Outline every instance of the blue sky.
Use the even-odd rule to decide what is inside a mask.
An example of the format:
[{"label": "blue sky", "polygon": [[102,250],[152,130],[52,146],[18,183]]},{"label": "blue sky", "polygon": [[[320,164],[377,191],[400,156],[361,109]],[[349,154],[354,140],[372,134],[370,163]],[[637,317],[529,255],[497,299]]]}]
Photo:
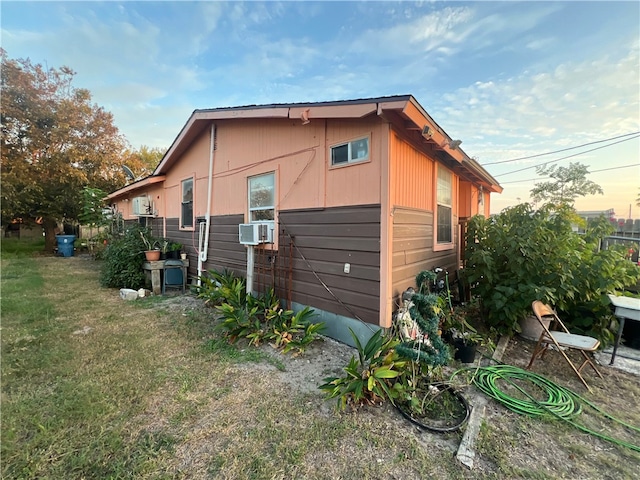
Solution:
[{"label": "blue sky", "polygon": [[5,2],[1,4],[1,41],[10,58],[25,58],[54,67],[67,65],[77,72],[74,85],[91,90],[94,101],[114,114],[116,124],[134,148],[145,146],[168,148],[194,109],[257,104],[340,100],[411,93],[450,136],[463,140],[462,149],[477,160],[504,185],[504,194],[492,196],[492,212],[527,199],[537,177],[534,165],[597,147],[606,147],[557,162],[562,167],[575,160],[590,166],[590,179],[603,186],[604,194],[579,200],[576,207],[590,210],[614,208],[619,217],[640,217],[635,201],[640,191],[640,141],[637,135],[597,144],[557,154],[505,163],[493,163],[567,148],[640,131],[640,2],[389,2]]}]

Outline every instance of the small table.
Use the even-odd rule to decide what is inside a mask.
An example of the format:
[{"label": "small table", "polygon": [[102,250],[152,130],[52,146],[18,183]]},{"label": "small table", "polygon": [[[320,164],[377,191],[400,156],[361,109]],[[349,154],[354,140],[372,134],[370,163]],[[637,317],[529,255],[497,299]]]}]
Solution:
[{"label": "small table", "polygon": [[[161,295],[161,287],[162,289],[160,274],[161,270],[164,270],[164,266],[165,260],[161,260],[157,261],[143,262],[143,270],[152,272],[151,273],[152,291],[154,295]],[[181,260],[183,265],[183,274],[186,279],[187,269],[189,266],[189,259],[184,259],[186,260]]]},{"label": "small table", "polygon": [[616,296],[611,294],[607,294],[615,308],[615,315],[619,318],[620,323],[610,362],[610,365],[613,365],[615,357],[622,334],[625,322],[625,319],[640,321],[640,299],[622,296]]}]

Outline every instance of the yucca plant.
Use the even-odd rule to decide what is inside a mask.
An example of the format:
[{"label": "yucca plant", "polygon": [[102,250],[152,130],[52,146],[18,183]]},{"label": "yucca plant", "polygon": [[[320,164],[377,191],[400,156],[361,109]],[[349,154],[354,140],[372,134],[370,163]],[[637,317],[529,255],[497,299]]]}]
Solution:
[{"label": "yucca plant", "polygon": [[282,351],[283,353],[287,353],[292,350],[295,350],[294,355],[302,354],[310,344],[320,338],[320,333],[325,327],[325,322],[320,322],[318,323],[310,323],[306,326],[302,335],[295,337],[286,344]]},{"label": "yucca plant", "polygon": [[[215,328],[223,331],[232,344],[240,338],[247,338],[262,328],[258,316],[258,307],[245,305],[236,306],[229,303],[224,303],[216,307],[222,317],[222,321]],[[258,345],[259,341],[254,334],[249,342]]]},{"label": "yucca plant", "polygon": [[245,280],[235,275],[232,271],[226,269],[222,272],[215,271],[211,272],[206,272],[200,276],[200,286],[196,287],[196,293],[197,297],[203,299],[207,305],[213,306],[217,306],[223,303],[231,303],[237,306],[241,305],[245,303]]},{"label": "yucca plant", "polygon": [[394,339],[385,337],[382,330],[377,330],[364,347],[362,345],[355,333],[350,329],[359,357],[352,356],[348,365],[344,368],[345,376],[326,378],[319,388],[326,392],[327,398],[338,398],[338,403],[343,410],[348,405],[355,407],[365,404],[376,404],[388,399],[393,403],[403,394],[403,383],[394,380],[406,373],[407,360],[402,359],[395,349],[399,342]]},{"label": "yucca plant", "polygon": [[318,338],[319,333],[325,326],[324,322],[316,323],[311,323],[311,319],[316,316],[313,310],[308,306],[296,313],[291,310],[281,310],[268,312],[267,319],[271,324],[271,331],[270,338],[275,343],[271,344],[276,348],[282,349],[282,353],[287,353],[295,349],[297,354],[303,353],[308,345]]}]

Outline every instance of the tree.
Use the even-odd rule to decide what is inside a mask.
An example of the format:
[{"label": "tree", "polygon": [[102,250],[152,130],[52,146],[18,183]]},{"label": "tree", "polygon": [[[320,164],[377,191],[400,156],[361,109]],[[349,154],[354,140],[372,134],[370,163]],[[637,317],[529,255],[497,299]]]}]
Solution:
[{"label": "tree", "polygon": [[158,147],[149,147],[143,144],[137,151],[129,150],[124,155],[124,163],[134,174],[138,178],[150,175],[159,163],[164,155],[164,150]]},{"label": "tree", "polygon": [[76,220],[82,212],[84,186],[109,191],[125,185],[125,177],[121,167],[121,158],[126,143],[114,124],[112,114],[92,102],[89,90],[72,87],[72,81],[75,73],[68,67],[46,69],[28,59],[10,60],[5,51],[0,49],[2,63],[1,82],[1,118],[2,126],[0,140],[2,158],[1,173],[1,184],[3,199],[1,210],[3,223],[19,217],[28,222],[41,216],[45,233],[45,250],[52,251],[55,243],[55,228],[58,222]]},{"label": "tree", "polygon": [[528,202],[508,208],[488,219],[479,214],[471,218],[467,227],[465,258],[465,275],[474,295],[481,299],[489,326],[501,333],[511,334],[519,330],[518,321],[529,312],[532,301],[539,300],[553,305],[563,312],[568,324],[579,332],[598,337],[604,342],[612,342],[610,303],[606,295],[636,285],[640,278],[640,267],[625,259],[625,252],[615,247],[605,250],[599,250],[600,241],[613,231],[609,221],[603,215],[596,221],[590,223],[585,234],[581,235],[572,230],[576,211],[565,203],[559,206],[547,204],[536,210]]},{"label": "tree", "polygon": [[536,203],[540,202],[558,205],[562,204],[573,205],[577,197],[604,193],[600,186],[586,178],[588,174],[588,167],[579,163],[572,163],[567,167],[558,167],[557,165],[547,166],[541,166],[536,169],[539,175],[547,175],[554,180],[538,183],[530,191],[531,199]]}]

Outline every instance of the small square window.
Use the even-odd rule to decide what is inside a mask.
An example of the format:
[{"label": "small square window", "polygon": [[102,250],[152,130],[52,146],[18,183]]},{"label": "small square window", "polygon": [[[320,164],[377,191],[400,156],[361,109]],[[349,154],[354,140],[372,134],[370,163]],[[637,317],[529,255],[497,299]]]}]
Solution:
[{"label": "small square window", "polygon": [[331,165],[340,165],[365,161],[369,159],[369,137],[362,138],[352,141],[331,147]]},{"label": "small square window", "polygon": [[332,161],[332,165],[335,165],[349,162],[349,151],[348,144],[344,144],[331,149]]}]

